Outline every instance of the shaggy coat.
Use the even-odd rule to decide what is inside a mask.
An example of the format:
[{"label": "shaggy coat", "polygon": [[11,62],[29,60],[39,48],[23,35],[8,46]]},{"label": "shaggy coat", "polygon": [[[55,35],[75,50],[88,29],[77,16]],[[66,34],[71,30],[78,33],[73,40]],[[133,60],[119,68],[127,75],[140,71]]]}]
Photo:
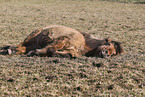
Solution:
[{"label": "shaggy coat", "polygon": [[27,36],[25,40],[17,46],[9,46],[1,47],[0,49],[1,49],[0,53],[3,54],[25,54],[29,56],[35,55],[42,56],[60,56],[79,57],[83,55],[88,56],[105,57],[109,57],[111,56],[121,54],[119,53],[123,52],[122,47],[121,47],[119,42],[113,41],[109,38],[103,39],[104,40],[99,40],[92,38],[89,34],[82,32],[77,31],[74,29],[68,27],[57,25],[52,25],[54,26],[49,26],[45,28],[39,29],[37,29]]}]

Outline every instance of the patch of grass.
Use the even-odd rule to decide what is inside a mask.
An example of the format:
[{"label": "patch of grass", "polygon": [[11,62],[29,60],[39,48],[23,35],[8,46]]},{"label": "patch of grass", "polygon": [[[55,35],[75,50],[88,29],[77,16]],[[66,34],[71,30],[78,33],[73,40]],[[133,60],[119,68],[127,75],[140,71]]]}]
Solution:
[{"label": "patch of grass", "polygon": [[100,1],[105,1],[118,2],[135,2],[136,1],[137,2],[141,2],[145,1],[145,0],[102,0]]},{"label": "patch of grass", "polygon": [[110,58],[104,58],[104,59],[92,57],[87,57],[83,56],[80,58],[73,59],[52,57],[27,57],[23,55],[6,56],[0,55],[0,96],[57,96],[124,96],[134,96],[141,97],[145,96],[145,43],[144,39],[145,35],[145,21],[144,23],[145,16],[144,12],[145,6],[141,3],[140,5],[136,4],[113,2],[109,2],[89,0],[24,0],[1,0],[0,3],[0,46],[7,45],[16,45],[25,39],[26,36],[35,29],[48,26],[54,24],[68,26],[81,31],[84,31],[93,35],[94,37],[99,38],[109,37],[117,41],[121,42],[124,49],[124,53],[118,56]]}]

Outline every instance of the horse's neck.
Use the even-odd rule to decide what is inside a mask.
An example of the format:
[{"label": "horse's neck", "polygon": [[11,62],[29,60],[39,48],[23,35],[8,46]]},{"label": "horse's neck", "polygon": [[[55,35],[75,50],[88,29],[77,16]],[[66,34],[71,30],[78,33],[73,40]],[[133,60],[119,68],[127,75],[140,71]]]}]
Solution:
[{"label": "horse's neck", "polygon": [[94,49],[103,44],[107,41],[103,40],[92,39],[91,38],[86,40],[86,44],[89,48]]}]

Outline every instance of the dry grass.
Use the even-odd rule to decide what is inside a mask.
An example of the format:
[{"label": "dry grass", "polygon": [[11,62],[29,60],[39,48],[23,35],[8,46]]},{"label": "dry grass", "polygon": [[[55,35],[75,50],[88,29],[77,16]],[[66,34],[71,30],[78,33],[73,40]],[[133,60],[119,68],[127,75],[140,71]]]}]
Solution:
[{"label": "dry grass", "polygon": [[22,1],[24,0],[0,0],[0,46],[6,45],[8,44],[12,45],[16,45],[20,42],[33,30],[37,28],[43,27],[54,24],[67,26],[83,31],[87,32],[93,35],[98,38],[110,37],[115,40],[121,41],[125,52],[121,55],[115,57],[102,59],[98,58],[84,57],[73,59],[62,58],[52,57],[29,57],[17,55],[11,56],[6,56],[0,55],[0,96],[26,96],[30,97],[39,96],[101,96],[129,96],[133,96],[141,97],[145,96],[145,40],[144,42],[145,34],[145,16],[144,12],[145,8],[144,4],[123,3],[115,2],[111,2],[92,0],[28,0]]}]

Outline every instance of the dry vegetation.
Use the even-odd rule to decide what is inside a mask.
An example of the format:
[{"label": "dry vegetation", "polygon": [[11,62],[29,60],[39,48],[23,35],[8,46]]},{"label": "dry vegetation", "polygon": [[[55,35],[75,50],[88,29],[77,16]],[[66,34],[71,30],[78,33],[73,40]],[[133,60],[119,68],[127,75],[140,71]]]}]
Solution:
[{"label": "dry vegetation", "polygon": [[121,41],[125,52],[121,55],[115,57],[100,59],[102,58],[88,57],[82,56],[81,58],[71,59],[66,58],[50,57],[28,57],[23,55],[19,55],[7,56],[0,55],[0,96],[28,96],[26,97],[42,96],[99,96],[107,97],[114,96],[124,96],[128,97],[133,96],[141,97],[145,96],[145,12],[145,5],[143,4],[126,3],[114,2],[100,1],[94,0],[24,0],[18,0],[0,0],[0,46],[7,45],[17,45],[21,41],[32,31],[37,28],[44,27],[51,24],[63,25],[71,27],[78,30],[84,31],[93,35],[97,38],[103,38],[108,36],[115,40]]}]

